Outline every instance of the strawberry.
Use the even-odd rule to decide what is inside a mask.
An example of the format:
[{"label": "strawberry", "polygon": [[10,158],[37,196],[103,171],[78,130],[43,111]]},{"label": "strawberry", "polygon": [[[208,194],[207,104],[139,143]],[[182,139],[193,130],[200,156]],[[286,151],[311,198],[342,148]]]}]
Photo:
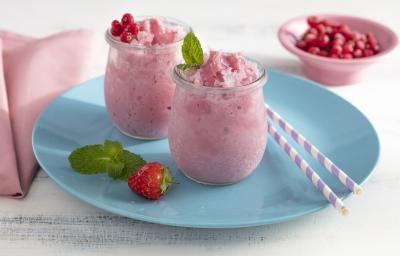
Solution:
[{"label": "strawberry", "polygon": [[129,177],[128,181],[128,185],[132,191],[148,199],[155,200],[159,199],[166,193],[173,182],[172,176],[169,170],[163,165],[159,163],[155,162],[151,162],[146,164],[136,171],[133,175]]}]

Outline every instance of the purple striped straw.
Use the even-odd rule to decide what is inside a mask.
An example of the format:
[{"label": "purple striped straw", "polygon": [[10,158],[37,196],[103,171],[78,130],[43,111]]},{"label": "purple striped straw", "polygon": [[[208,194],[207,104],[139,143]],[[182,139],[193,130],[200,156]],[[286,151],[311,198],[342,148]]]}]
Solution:
[{"label": "purple striped straw", "polygon": [[325,155],[317,148],[306,139],[303,135],[298,132],[287,122],[277,113],[272,110],[266,103],[265,105],[267,114],[273,122],[277,124],[301,146],[315,159],[323,166],[332,174],[339,179],[342,184],[344,185],[355,194],[362,194],[362,188],[353,180],[340,168],[336,165]]},{"label": "purple striped straw", "polygon": [[345,216],[349,214],[349,212],[342,201],[319,176],[307,162],[306,160],[302,158],[294,148],[290,146],[286,139],[278,133],[272,126],[268,121],[268,131],[271,136],[280,146],[284,151],[292,160],[303,172],[307,177],[314,185],[316,187],[321,191],[324,196],[331,204],[333,206],[340,211],[341,214]]}]

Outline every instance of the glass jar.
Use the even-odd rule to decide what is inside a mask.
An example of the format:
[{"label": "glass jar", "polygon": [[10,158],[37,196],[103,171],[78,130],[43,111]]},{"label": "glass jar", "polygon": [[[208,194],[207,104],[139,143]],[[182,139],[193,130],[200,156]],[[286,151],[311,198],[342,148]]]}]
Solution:
[{"label": "glass jar", "polygon": [[[110,30],[107,30],[105,37],[110,46],[104,84],[106,106],[110,117],[115,126],[123,133],[129,136],[140,139],[159,139],[167,136],[168,128],[168,119],[173,95],[175,88],[175,84],[171,76],[171,72],[174,66],[182,62],[181,51],[181,47],[183,39],[173,43],[162,45],[147,46],[130,44],[123,43],[111,35]],[[172,27],[176,26],[182,28],[186,34],[191,30],[189,26],[181,22],[171,18],[159,17],[163,22]],[[145,19],[150,17],[140,17],[138,21]]]},{"label": "glass jar", "polygon": [[258,79],[250,84],[237,87],[225,88],[219,88],[194,85],[183,78],[179,69],[175,68],[173,72],[173,76],[177,86],[173,100],[169,126],[169,144],[172,155],[179,169],[188,177],[198,182],[207,184],[220,185],[235,183],[245,178],[253,172],[263,157],[268,137],[266,114],[264,103],[263,87],[267,80],[265,70],[261,64],[257,63],[261,75]]}]

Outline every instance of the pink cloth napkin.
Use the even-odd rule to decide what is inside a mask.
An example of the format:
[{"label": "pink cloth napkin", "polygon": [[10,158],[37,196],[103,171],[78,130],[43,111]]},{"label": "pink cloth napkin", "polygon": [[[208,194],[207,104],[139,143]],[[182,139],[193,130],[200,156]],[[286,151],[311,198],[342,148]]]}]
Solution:
[{"label": "pink cloth napkin", "polygon": [[83,30],[77,30],[58,34],[41,39],[27,37],[4,31],[0,31],[0,165],[0,195],[15,197],[24,197],[38,168],[32,149],[31,142],[32,131],[35,120],[48,103],[70,87],[88,79],[88,68],[93,56],[93,43],[94,36],[91,31]]}]

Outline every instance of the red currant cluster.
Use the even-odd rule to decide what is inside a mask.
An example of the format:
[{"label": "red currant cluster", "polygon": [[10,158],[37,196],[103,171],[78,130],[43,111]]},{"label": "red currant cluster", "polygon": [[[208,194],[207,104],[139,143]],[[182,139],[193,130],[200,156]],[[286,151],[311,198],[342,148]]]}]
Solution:
[{"label": "red currant cluster", "polygon": [[134,18],[133,17],[130,13],[127,13],[122,16],[121,21],[115,20],[112,21],[111,28],[111,34],[114,36],[119,37],[122,42],[129,43],[137,36],[139,30],[138,25],[134,22]]},{"label": "red currant cluster", "polygon": [[300,40],[295,43],[297,47],[312,54],[325,57],[345,59],[351,59],[371,56],[377,54],[379,51],[379,45],[375,36],[370,32],[365,34],[352,30],[346,24],[336,24],[325,19],[320,20],[315,16],[311,16],[306,19],[309,27]]}]

